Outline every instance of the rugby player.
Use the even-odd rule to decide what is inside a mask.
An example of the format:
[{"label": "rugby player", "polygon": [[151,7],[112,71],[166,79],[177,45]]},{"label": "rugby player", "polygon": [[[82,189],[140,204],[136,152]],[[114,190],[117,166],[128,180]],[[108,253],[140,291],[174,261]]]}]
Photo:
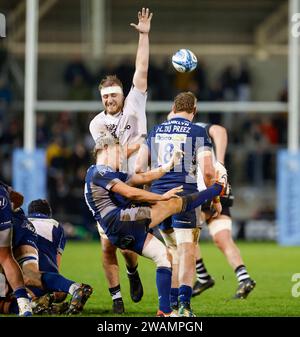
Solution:
[{"label": "rugby player", "polygon": [[[99,89],[103,105],[105,110],[98,114],[91,122],[89,128],[94,141],[96,142],[104,126],[117,138],[126,150],[125,156],[129,160],[124,160],[122,170],[130,173],[134,173],[134,167],[137,151],[147,133],[146,116],[147,83],[149,59],[149,34],[151,25],[152,13],[147,9],[143,8],[138,14],[138,24],[131,23],[131,26],[135,28],[139,33],[139,39],[136,57],[135,72],[133,77],[131,90],[125,100],[123,90],[123,86],[120,80],[114,75],[108,75],[100,82]],[[108,283],[113,302],[113,313],[124,313],[124,304],[122,299],[119,276],[119,269],[115,246],[109,241],[102,228],[102,224],[98,222],[97,225],[101,239],[103,255],[103,266]],[[131,297],[134,302],[139,302],[143,295],[143,289],[137,268],[138,262],[136,253],[125,250],[121,250],[126,262],[128,276],[130,284],[130,293]]]}]

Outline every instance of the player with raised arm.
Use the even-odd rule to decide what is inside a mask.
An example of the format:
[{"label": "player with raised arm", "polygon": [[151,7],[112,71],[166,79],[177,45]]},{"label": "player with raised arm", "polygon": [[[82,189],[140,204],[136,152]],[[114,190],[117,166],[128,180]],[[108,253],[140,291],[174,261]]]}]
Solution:
[{"label": "player with raised arm", "polygon": [[[125,157],[129,160],[124,160],[122,169],[131,173],[134,171],[134,167],[137,151],[147,133],[146,116],[147,83],[149,60],[149,34],[151,25],[152,13],[147,9],[143,8],[138,14],[138,24],[131,23],[131,26],[135,28],[139,33],[139,39],[136,57],[135,72],[133,78],[131,90],[125,100],[123,92],[123,86],[120,80],[114,75],[108,75],[100,82],[99,89],[101,96],[103,105],[105,110],[100,113],[91,121],[89,129],[94,140],[96,142],[104,126],[115,136],[119,139],[120,143],[126,150]],[[119,270],[116,252],[116,249],[107,238],[102,228],[100,223],[98,223],[98,229],[101,239],[103,254],[103,266],[109,286],[109,290],[113,300],[113,313],[124,313],[124,304],[122,298],[119,277]],[[131,297],[134,302],[139,302],[143,295],[143,289],[137,269],[137,253],[121,250],[126,261],[127,271],[130,283],[130,293]]]},{"label": "player with raised arm", "polygon": [[[238,288],[233,298],[240,299],[245,299],[255,287],[256,283],[249,275],[238,248],[232,238],[232,222],[230,208],[233,204],[233,197],[230,186],[226,186],[225,193],[221,198],[222,212],[215,217],[212,217],[211,210],[211,203],[209,202],[205,204],[201,207],[205,215],[208,226],[209,232],[212,237],[215,244],[225,256],[228,262],[233,269],[236,275],[238,283]],[[224,164],[226,151],[228,140],[227,132],[225,128],[219,125],[215,125],[203,123],[198,123],[196,124],[205,128],[214,145],[214,156],[217,161]],[[193,287],[193,296],[197,296],[207,289],[213,287],[215,282],[213,278],[208,274],[199,249],[197,249],[196,254],[197,258],[196,263],[196,281]],[[200,191],[206,188],[202,175],[198,174],[198,187]]]},{"label": "player with raised arm", "polygon": [[[158,239],[148,232],[148,229],[156,226],[168,217],[176,213],[188,212],[202,204],[205,200],[210,199],[222,193],[224,181],[220,180],[204,191],[194,193],[181,197],[176,194],[182,191],[182,187],[177,184],[163,194],[153,193],[133,187],[149,183],[160,178],[180,161],[181,151],[175,150],[169,161],[157,168],[146,173],[129,175],[119,170],[121,166],[120,159],[122,155],[122,150],[110,133],[106,131],[98,138],[95,149],[96,155],[96,165],[92,165],[88,170],[86,176],[85,195],[86,201],[96,221],[101,222],[106,235],[113,244],[119,248],[132,250],[139,254],[151,259],[157,264],[156,277],[156,283],[158,291],[159,307],[158,315],[163,317],[171,315],[170,301],[171,273],[171,263],[168,258],[166,247]],[[146,202],[149,206],[139,205]]]}]

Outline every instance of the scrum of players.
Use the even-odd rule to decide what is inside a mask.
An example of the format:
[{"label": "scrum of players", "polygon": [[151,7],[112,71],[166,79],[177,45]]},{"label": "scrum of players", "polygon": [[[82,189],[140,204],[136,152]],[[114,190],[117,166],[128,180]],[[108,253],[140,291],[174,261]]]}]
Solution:
[{"label": "scrum of players", "polygon": [[[255,286],[255,281],[251,279],[238,252],[238,258],[228,254],[228,247],[238,250],[231,238],[231,222],[230,213],[222,211],[222,205],[228,210],[228,200],[232,200],[224,159],[227,142],[222,141],[222,132],[210,133],[210,126],[192,123],[197,111],[197,99],[192,92],[183,92],[176,96],[170,113],[165,122],[154,127],[147,135],[146,114],[147,82],[149,59],[149,37],[152,15],[148,9],[143,8],[138,14],[138,24],[130,24],[139,34],[135,71],[130,92],[125,99],[121,82],[115,75],[108,75],[100,82],[99,89],[104,109],[90,122],[90,131],[95,143],[95,164],[88,169],[85,181],[84,198],[95,219],[104,249],[105,262],[103,266],[113,303],[112,312],[120,315],[125,311],[119,280],[119,270],[111,266],[118,266],[116,248],[120,249],[126,261],[131,297],[134,302],[141,301],[143,294],[143,288],[138,272],[138,255],[151,259],[156,265],[156,284],[158,296],[158,310],[156,315],[160,317],[195,316],[191,306],[191,297],[199,294],[214,285],[214,280],[207,272],[197,248],[200,235],[200,206],[205,205],[203,214],[214,240],[234,269],[239,283],[235,298],[246,298]],[[93,290],[90,285],[67,279],[59,271],[60,262],[65,243],[62,227],[52,216],[51,207],[46,200],[33,200],[29,205],[27,217],[22,210],[22,195],[3,183],[0,187],[0,261],[2,268],[0,275],[0,313],[27,316],[34,314],[64,314],[71,315],[81,313]],[[153,227],[158,227],[164,241],[159,240],[153,233]],[[212,139],[217,149],[214,153]],[[194,285],[195,269],[197,281]],[[72,299],[66,301],[68,293]]]}]

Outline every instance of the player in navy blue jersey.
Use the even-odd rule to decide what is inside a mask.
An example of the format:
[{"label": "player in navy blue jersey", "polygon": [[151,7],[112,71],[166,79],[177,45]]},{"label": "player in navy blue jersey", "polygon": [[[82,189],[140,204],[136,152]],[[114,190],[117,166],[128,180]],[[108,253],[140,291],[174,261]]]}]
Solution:
[{"label": "player in navy blue jersey", "polygon": [[[5,296],[6,294],[5,280],[7,279],[9,284],[13,290],[17,301],[18,312],[20,316],[31,316],[32,312],[29,299],[25,288],[23,276],[19,266],[13,257],[11,244],[12,228],[12,219],[13,209],[19,206],[18,203],[23,203],[23,197],[7,185],[1,182],[0,185],[0,291],[1,289],[0,297]],[[4,274],[1,271],[1,266],[3,269]]]},{"label": "player in navy blue jersey", "polygon": [[181,160],[179,154],[183,152],[176,148],[165,163],[151,171],[130,176],[126,173],[119,171],[122,159],[122,149],[111,134],[107,131],[103,131],[97,141],[95,149],[96,163],[89,168],[86,175],[85,194],[86,201],[96,221],[100,221],[106,235],[113,244],[122,249],[128,249],[153,260],[157,266],[156,279],[159,301],[158,316],[169,316],[171,312],[169,297],[171,284],[171,264],[167,256],[167,249],[159,240],[149,233],[148,229],[156,226],[170,216],[176,213],[188,212],[197,207],[206,200],[214,198],[222,192],[222,184],[224,184],[224,177],[205,191],[192,193],[182,197],[176,195],[182,191],[182,184],[178,183],[161,194],[157,194],[133,187],[149,183],[160,178],[172,168],[178,167]]},{"label": "player in navy blue jersey", "polygon": [[[65,245],[65,239],[63,229],[57,221],[51,218],[51,210],[50,206],[46,200],[39,199],[32,201],[29,205],[29,210],[30,221],[25,215],[22,209],[16,210],[13,214],[14,235],[12,239],[14,255],[23,271],[26,285],[33,298],[33,308],[35,313],[40,313],[44,312],[49,313],[60,313],[58,309],[62,307],[67,314],[76,314],[82,311],[84,305],[92,292],[92,288],[89,285],[77,283],[62,276],[59,272],[60,259]],[[54,300],[63,300],[69,292],[72,297],[69,305],[57,306],[51,305]],[[16,313],[18,309],[13,301],[9,308],[6,308],[5,313]],[[12,298],[8,298],[8,302],[11,302]]]},{"label": "player in navy blue jersey", "polygon": [[[180,148],[184,151],[185,155],[180,164],[171,171],[152,183],[150,191],[161,194],[168,189],[179,184],[183,186],[183,196],[198,191],[196,175],[199,165],[204,174],[206,186],[211,186],[216,173],[212,161],[212,145],[205,129],[192,123],[196,110],[196,98],[192,92],[184,92],[176,96],[171,116],[169,120],[155,127],[149,132],[146,146],[141,148],[137,162],[137,172],[145,171],[149,162],[153,168],[162,165],[168,159],[174,149]],[[162,223],[159,227],[165,242],[170,251],[173,261],[173,269],[178,268],[178,282],[174,276],[171,292],[171,298],[174,298],[177,306],[177,299],[179,296],[179,316],[192,316],[194,315],[190,307],[190,302],[192,293],[193,277],[193,271],[195,268],[195,249],[200,230],[197,226],[197,215],[195,210],[183,213],[176,214]],[[218,212],[220,209],[219,199],[215,199],[215,207]],[[172,274],[177,275],[176,271]]]}]

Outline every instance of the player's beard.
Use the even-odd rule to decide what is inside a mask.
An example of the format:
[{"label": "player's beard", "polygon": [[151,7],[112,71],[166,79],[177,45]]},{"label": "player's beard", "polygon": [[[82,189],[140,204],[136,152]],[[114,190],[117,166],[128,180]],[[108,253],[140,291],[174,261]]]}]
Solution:
[{"label": "player's beard", "polygon": [[118,114],[122,109],[122,105],[117,105],[119,104],[115,103],[114,104],[106,106],[106,113],[107,113],[113,116],[114,115]]}]

